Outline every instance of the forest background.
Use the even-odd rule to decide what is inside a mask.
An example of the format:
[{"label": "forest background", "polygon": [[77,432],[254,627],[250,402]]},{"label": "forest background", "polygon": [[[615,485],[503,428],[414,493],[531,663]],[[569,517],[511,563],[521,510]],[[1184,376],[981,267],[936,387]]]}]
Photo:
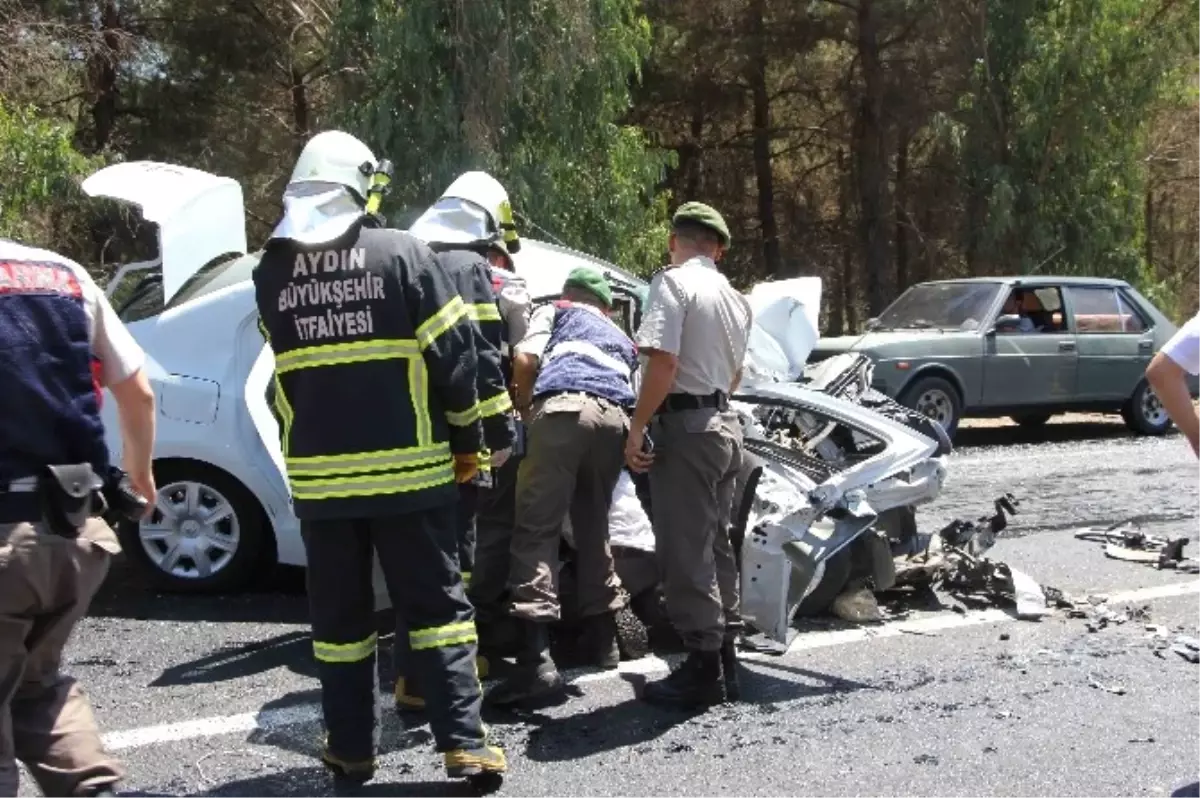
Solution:
[{"label": "forest background", "polygon": [[488,169],[508,187],[524,236],[566,243],[647,275],[664,264],[668,213],[683,200],[708,201],[724,213],[735,237],[725,267],[741,288],[768,277],[822,276],[824,334],[854,332],[915,281],[963,276],[1038,273],[1121,277],[1135,284],[1178,322],[1197,310],[1200,221],[1198,178],[1198,0],[400,0],[0,0],[0,234],[63,252],[103,277],[122,262],[154,255],[154,234],[117,206],[82,196],[79,181],[101,165],[139,158],[179,163],[236,178],[245,191],[251,247],[261,246],[278,215],[280,195],[298,151],[311,134],[336,126],[354,133],[397,168],[384,210],[395,225],[405,226],[463,170]]}]

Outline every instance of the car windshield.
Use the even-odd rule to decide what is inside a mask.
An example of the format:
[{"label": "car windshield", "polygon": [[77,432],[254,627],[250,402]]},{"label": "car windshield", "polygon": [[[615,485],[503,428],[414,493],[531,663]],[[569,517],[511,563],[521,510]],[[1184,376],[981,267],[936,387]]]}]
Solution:
[{"label": "car windshield", "polygon": [[911,287],[880,315],[877,329],[948,329],[963,330],[976,329],[982,324],[984,317],[996,299],[1001,287],[1001,283],[983,282],[924,283]]}]

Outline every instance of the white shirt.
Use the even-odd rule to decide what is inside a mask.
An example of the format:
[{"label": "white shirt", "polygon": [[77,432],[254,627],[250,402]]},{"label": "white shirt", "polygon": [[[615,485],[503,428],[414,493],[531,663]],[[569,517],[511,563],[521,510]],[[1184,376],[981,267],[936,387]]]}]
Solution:
[{"label": "white shirt", "polygon": [[0,286],[11,276],[4,267],[7,262],[51,262],[69,267],[78,284],[89,326],[89,335],[93,354],[100,362],[105,386],[123,382],[143,366],[145,355],[119,318],[106,297],[82,266],[52,251],[29,247],[4,239],[0,239]]},{"label": "white shirt", "polygon": [[1162,353],[1191,375],[1200,375],[1200,312],[1187,322],[1177,332],[1162,348]]}]

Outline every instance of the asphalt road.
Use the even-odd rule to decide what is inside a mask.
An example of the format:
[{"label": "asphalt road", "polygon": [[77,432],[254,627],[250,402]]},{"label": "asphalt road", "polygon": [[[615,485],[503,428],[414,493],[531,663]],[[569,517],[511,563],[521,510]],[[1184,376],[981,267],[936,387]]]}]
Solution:
[{"label": "asphalt road", "polygon": [[[503,795],[819,794],[824,795],[1166,795],[1200,778],[1199,667],[1169,652],[1157,657],[1146,641],[1145,620],[1089,632],[1083,620],[1055,616],[1038,622],[1016,621],[1000,610],[961,613],[924,612],[868,630],[817,629],[800,634],[789,653],[746,663],[745,702],[693,717],[648,707],[633,698],[645,671],[660,676],[661,660],[630,662],[620,676],[583,674],[572,702],[533,716],[499,716],[490,720],[512,763]],[[223,599],[154,595],[118,566],[69,647],[66,668],[85,682],[108,741],[130,769],[123,790],[142,795],[324,795],[332,786],[314,759],[321,735],[302,584],[295,574],[272,577],[260,592]],[[1018,494],[1022,512],[990,555],[1073,594],[1103,594],[1149,608],[1150,623],[1197,634],[1200,579],[1105,558],[1097,545],[1074,539],[1073,528],[1135,518],[1151,533],[1197,535],[1198,464],[1178,435],[1158,440],[1130,439],[1119,424],[1055,424],[1039,435],[1017,437],[1014,428],[963,430],[942,498],[917,516],[930,530],[957,516],[976,517],[1004,490]],[[462,795],[461,786],[447,786],[425,730],[407,730],[385,709],[384,748],[372,795]],[[38,794],[26,779],[22,795]]]}]

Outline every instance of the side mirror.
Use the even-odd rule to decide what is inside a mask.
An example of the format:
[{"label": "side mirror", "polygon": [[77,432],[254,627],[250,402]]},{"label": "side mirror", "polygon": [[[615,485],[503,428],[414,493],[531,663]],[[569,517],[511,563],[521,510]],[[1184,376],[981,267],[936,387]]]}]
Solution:
[{"label": "side mirror", "polygon": [[867,331],[872,331],[879,328],[880,322],[877,317],[872,317],[866,321],[864,329]]},{"label": "side mirror", "polygon": [[1006,314],[998,317],[990,332],[1007,332],[1019,330],[1021,318],[1020,314]]}]

